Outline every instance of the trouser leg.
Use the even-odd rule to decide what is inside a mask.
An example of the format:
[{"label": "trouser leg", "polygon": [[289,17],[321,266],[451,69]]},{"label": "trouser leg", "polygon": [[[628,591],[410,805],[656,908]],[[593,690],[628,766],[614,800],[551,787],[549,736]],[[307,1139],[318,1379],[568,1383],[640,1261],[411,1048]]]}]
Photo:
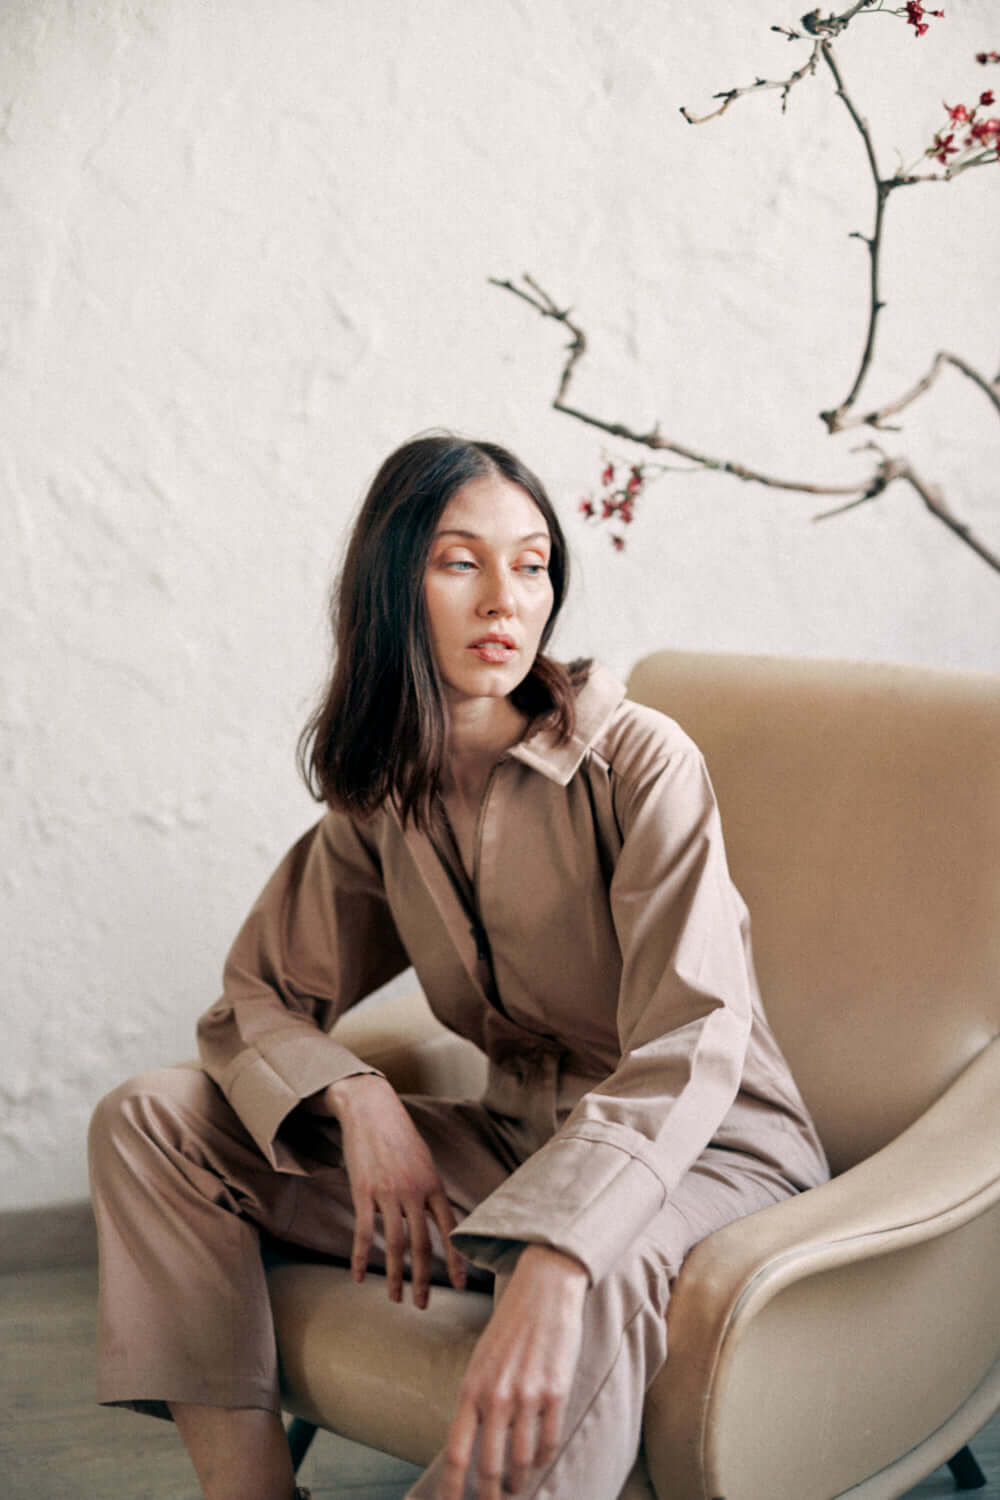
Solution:
[{"label": "trouser leg", "polygon": [[196,1067],[152,1071],[119,1087],[97,1107],[89,1135],[92,1193],[100,1246],[100,1296],[98,1349],[98,1393],[100,1401],[134,1404],[165,1415],[164,1401],[278,1409],[275,1347],[257,1225],[279,1229],[294,1207],[294,1179],[271,1170],[210,1080]]},{"label": "trouser leg", "polygon": [[[518,1497],[525,1500],[616,1500],[638,1454],[646,1389],[667,1356],[666,1315],[670,1294],[685,1255],[705,1235],[738,1217],[791,1195],[792,1190],[778,1175],[749,1161],[742,1165],[734,1153],[709,1150],[682,1181],[671,1200],[632,1247],[628,1256],[587,1293],[580,1361],[568,1405],[560,1450],[548,1468],[536,1471]],[[444,1470],[440,1454],[411,1490],[407,1500],[435,1500]],[[467,1500],[477,1495],[474,1457],[466,1485]]]},{"label": "trouser leg", "polygon": [[[304,1119],[290,1129],[301,1172],[278,1172],[265,1160],[218,1089],[198,1066],[158,1069],[123,1084],[97,1106],[90,1132],[92,1194],[100,1241],[100,1297],[98,1351],[98,1392],[101,1402],[125,1404],[165,1417],[167,1401],[279,1409],[275,1343],[258,1231],[335,1258],[349,1259],[355,1219],[335,1121]],[[458,1217],[503,1180],[510,1170],[488,1138],[479,1106],[406,1100],[417,1125],[427,1139]],[[434,1280],[446,1280],[446,1268],[434,1227]],[[375,1269],[384,1263],[381,1239],[377,1236],[370,1262]]]}]

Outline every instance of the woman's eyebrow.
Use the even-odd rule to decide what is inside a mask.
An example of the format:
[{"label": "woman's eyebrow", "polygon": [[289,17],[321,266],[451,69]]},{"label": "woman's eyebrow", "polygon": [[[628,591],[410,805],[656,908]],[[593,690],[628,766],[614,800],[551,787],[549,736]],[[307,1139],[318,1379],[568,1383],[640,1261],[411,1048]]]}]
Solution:
[{"label": "woman's eyebrow", "polygon": [[[436,532],[436,537],[449,536],[456,536],[476,540],[484,540],[482,534],[469,530],[457,528],[447,528]],[[517,545],[522,545],[535,540],[551,541],[548,531],[536,531],[516,539]]]}]

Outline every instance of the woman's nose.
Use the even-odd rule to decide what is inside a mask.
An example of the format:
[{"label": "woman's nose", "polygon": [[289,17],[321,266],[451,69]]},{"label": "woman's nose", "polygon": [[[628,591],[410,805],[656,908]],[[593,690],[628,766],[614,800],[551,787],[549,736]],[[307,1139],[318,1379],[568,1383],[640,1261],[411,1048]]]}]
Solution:
[{"label": "woman's nose", "polygon": [[485,575],[485,584],[479,610],[486,615],[498,615],[505,616],[514,613],[515,603],[511,582],[505,570],[493,570]]}]

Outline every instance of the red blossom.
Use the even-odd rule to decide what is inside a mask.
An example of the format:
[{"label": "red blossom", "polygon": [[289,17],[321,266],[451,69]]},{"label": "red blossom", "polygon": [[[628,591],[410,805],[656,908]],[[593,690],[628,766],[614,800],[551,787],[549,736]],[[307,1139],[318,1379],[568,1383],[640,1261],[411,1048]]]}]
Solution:
[{"label": "red blossom", "polygon": [[944,18],[944,10],[932,10],[925,12],[924,7],[920,0],[907,0],[905,7],[905,17],[907,24],[913,26],[917,37],[923,36],[929,28],[928,23],[924,20],[925,15]]},{"label": "red blossom", "polygon": [[991,90],[987,90],[980,94],[979,103],[982,106],[988,106],[994,104],[994,92]]},{"label": "red blossom", "polygon": [[614,501],[607,498],[602,499],[602,514],[601,519],[606,520],[610,519],[615,513],[617,507]]},{"label": "red blossom", "polygon": [[992,50],[991,51],[978,53],[976,55],[976,61],[983,65],[1000,63],[1000,51]]},{"label": "red blossom", "polygon": [[586,497],[579,502],[579,510],[586,519],[591,519],[595,513],[595,507],[593,501],[588,497]]},{"label": "red blossom", "polygon": [[957,153],[959,149],[954,143],[954,135],[951,133],[946,136],[938,134],[935,138],[932,150],[935,157],[940,163],[947,165],[949,155]]},{"label": "red blossom", "polygon": [[608,485],[613,482],[615,472],[613,463],[609,461],[603,471],[601,478],[603,484]]},{"label": "red blossom", "polygon": [[623,551],[625,547],[625,538],[617,534],[612,536],[612,544],[617,552]]},{"label": "red blossom", "polygon": [[950,118],[952,124],[966,123],[970,119],[967,107],[963,104],[959,104],[955,106],[948,106],[945,101],[944,107]]}]

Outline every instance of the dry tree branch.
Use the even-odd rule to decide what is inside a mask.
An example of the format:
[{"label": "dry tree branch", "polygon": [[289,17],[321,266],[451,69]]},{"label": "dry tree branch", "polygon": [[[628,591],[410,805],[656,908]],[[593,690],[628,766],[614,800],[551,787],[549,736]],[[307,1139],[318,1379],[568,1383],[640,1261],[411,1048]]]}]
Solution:
[{"label": "dry tree branch", "polygon": [[931,513],[983,559],[993,569],[1000,572],[1000,557],[976,536],[968,524],[960,520],[947,504],[939,488],[921,479],[908,463],[900,463],[895,477],[907,483],[918,495]]},{"label": "dry tree branch", "polygon": [[862,240],[868,248],[870,265],[868,323],[860,362],[852,385],[847,395],[837,407],[819,413],[831,434],[857,424],[849,419],[848,415],[856,401],[873,359],[879,316],[886,305],[880,294],[880,262],[886,208],[891,192],[921,182],[948,181],[948,174],[924,174],[900,173],[886,179],[881,176],[869,127],[847,90],[830,41],[820,43],[820,52],[834,79],[836,96],[841,100],[862,139],[875,193],[875,215],[871,237],[856,231],[851,236]]},{"label": "dry tree branch", "polygon": [[[691,462],[696,468],[727,473],[746,482],[797,493],[852,496],[847,503],[818,514],[812,519],[819,521],[843,514],[879,497],[896,481],[906,482],[923,501],[928,510],[992,568],[1000,573],[1000,558],[950,509],[939,488],[921,479],[907,461],[882,455],[877,468],[866,480],[847,485],[818,484],[778,478],[731,460],[716,459],[661,434],[658,422],[649,431],[642,433],[620,422],[605,419],[571,405],[566,400],[575,370],[588,345],[584,329],[571,316],[571,308],[561,308],[530,274],[523,273],[524,288],[507,279],[488,277],[489,283],[524,300],[542,316],[564,325],[571,335],[552,408],[609,434],[659,452],[670,452]],[[994,403],[1000,400],[983,377],[954,356],[940,355],[928,376],[901,404],[916,397],[935,378],[938,361],[950,360],[983,388]],[[867,446],[881,453],[873,443]]]},{"label": "dry tree branch", "polygon": [[[701,116],[695,116],[684,106],[680,106],[680,114],[691,124],[703,124],[724,114],[736,100],[749,95],[772,90],[782,90],[781,111],[786,112],[789,94],[794,86],[808,76],[814,76],[824,39],[839,35],[859,12],[874,7],[877,0],[859,0],[842,14],[823,17],[818,9],[803,16],[801,23],[806,31],[816,39],[809,56],[801,67],[784,80],[756,79],[752,85],[736,87],[716,93],[713,97],[723,101],[719,108]],[[803,34],[782,26],[775,25],[770,29],[792,41],[804,40]]]},{"label": "dry tree branch", "polygon": [[742,480],[790,491],[815,494],[856,494],[869,488],[870,480],[847,485],[820,485],[807,482],[781,479],[750,468],[735,461],[715,458],[661,435],[658,423],[648,432],[640,433],[622,423],[601,418],[570,405],[566,399],[575,369],[587,346],[586,332],[570,317],[571,309],[561,309],[527,272],[522,278],[528,291],[509,280],[489,277],[490,283],[521,298],[542,315],[562,324],[572,335],[552,406],[561,412],[611,435],[639,444],[655,451],[666,451],[686,459],[698,467],[727,473]]},{"label": "dry tree branch", "polygon": [[904,482],[915,491],[932,515],[949,529],[993,569],[1000,572],[1000,554],[994,551],[975,534],[970,526],[959,518],[947,503],[939,487],[922,479],[907,460],[886,456],[874,443],[867,446],[882,454],[881,461],[869,488],[864,494],[846,504],[815,514],[812,519],[817,522],[837,517],[870,501],[882,494],[896,481]]},{"label": "dry tree branch", "polygon": [[845,88],[843,79],[829,43],[821,43],[821,53],[834,78],[837,96],[843,103],[862,138],[876,193],[875,219],[871,237],[856,234],[868,247],[870,263],[868,326],[860,363],[854,381],[846,398],[834,409],[821,412],[820,416],[831,433],[838,431],[843,414],[850,409],[856,399],[873,357],[878,318],[885,303],[881,300],[879,283],[881,247],[885,209],[892,186],[881,178],[869,128]]},{"label": "dry tree branch", "polygon": [[936,355],[928,372],[909,390],[898,398],[864,414],[846,418],[838,424],[838,430],[862,426],[869,426],[877,430],[884,428],[885,419],[899,413],[928,390],[936,381],[945,367],[951,364],[982,390],[1000,417],[1000,374],[991,381],[960,357],[947,351],[940,351]]},{"label": "dry tree branch", "polygon": [[724,114],[734,101],[749,94],[778,89],[782,91],[781,110],[785,113],[790,92],[794,85],[807,76],[815,74],[821,44],[817,41],[813,47],[810,55],[805,64],[787,79],[775,81],[758,78],[753,84],[722,91],[712,97],[724,100],[717,109],[701,116],[692,115],[686,106],[680,106],[680,112],[687,122],[694,125],[703,124]]},{"label": "dry tree branch", "polygon": [[[719,108],[703,116],[694,116],[683,106],[680,111],[689,123],[700,124],[723,115],[735,100],[765,90],[781,89],[784,112],[792,87],[814,73],[821,57],[834,78],[835,90],[862,140],[875,193],[875,214],[871,236],[856,232],[851,236],[863,240],[869,251],[869,303],[865,340],[855,378],[846,398],[836,407],[820,413],[830,435],[865,424],[881,431],[886,418],[900,412],[930,388],[948,363],[977,385],[1000,414],[1000,372],[991,382],[957,355],[939,351],[928,373],[901,397],[859,417],[852,412],[873,359],[880,312],[885,305],[880,294],[880,260],[886,208],[891,192],[917,183],[948,181],[968,167],[999,159],[1000,139],[990,121],[984,134],[970,134],[987,145],[983,151],[949,166],[952,137],[939,134],[925,155],[935,155],[945,166],[944,173],[903,171],[884,178],[880,172],[870,129],[847,90],[831,44],[857,15],[885,13],[884,0],[856,0],[844,13],[825,16],[817,9],[802,17],[801,25],[814,42],[806,62],[783,81],[757,79],[753,85],[732,88],[713,96],[723,101]],[[865,445],[881,454],[878,465],[865,481],[847,485],[822,485],[778,478],[736,462],[712,457],[661,435],[658,424],[643,434],[621,422],[604,419],[569,404],[567,398],[576,367],[588,347],[584,329],[525,272],[522,287],[509,280],[489,278],[491,283],[521,298],[543,316],[562,324],[571,335],[552,408],[599,430],[656,451],[670,452],[690,462],[696,470],[715,470],[754,483],[791,492],[851,496],[847,502],[813,517],[816,521],[844,514],[881,496],[895,481],[905,483],[918,495],[929,511],[992,568],[1000,572],[1000,558],[951,510],[938,487],[922,479],[905,459],[888,457],[873,444]],[[906,5],[907,21],[923,34],[921,7]],[[805,41],[804,34],[776,25],[771,29],[794,41]],[[973,117],[950,110],[952,119],[970,122]],[[630,501],[617,505],[623,519],[632,519],[623,506]],[[641,477],[641,469],[633,467],[632,474]],[[976,60],[994,60],[991,53]]]},{"label": "dry tree branch", "polygon": [[[880,292],[881,254],[886,206],[892,192],[921,182],[946,182],[968,167],[989,159],[988,152],[939,173],[903,172],[884,178],[879,168],[870,129],[848,91],[832,46],[832,39],[845,30],[855,16],[866,10],[877,14],[881,6],[873,11],[874,0],[860,0],[845,12],[824,18],[817,9],[801,18],[806,32],[817,38],[805,64],[783,81],[758,80],[754,85],[729,90],[714,96],[724,100],[721,108],[699,118],[682,106],[681,112],[691,124],[701,124],[719,116],[738,98],[766,89],[783,89],[782,107],[784,111],[791,88],[805,76],[815,74],[817,61],[821,57],[832,75],[836,93],[862,140],[875,194],[875,213],[871,236],[856,231],[851,235],[865,243],[869,254],[869,297],[866,333],[858,368],[849,392],[837,406],[819,413],[831,434],[859,424],[849,417],[874,358],[879,317],[885,305]],[[786,28],[773,27],[790,40],[804,40],[802,34]]]}]

